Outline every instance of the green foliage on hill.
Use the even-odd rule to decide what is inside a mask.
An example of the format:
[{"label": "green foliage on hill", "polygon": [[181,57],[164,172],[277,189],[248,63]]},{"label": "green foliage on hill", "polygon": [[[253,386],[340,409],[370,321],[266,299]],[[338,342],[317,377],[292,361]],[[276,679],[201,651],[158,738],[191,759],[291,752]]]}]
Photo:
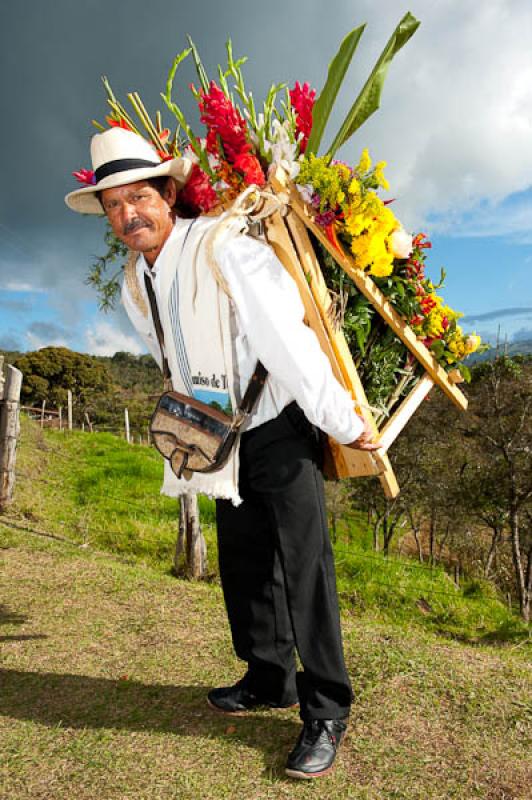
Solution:
[{"label": "green foliage on hill", "polygon": [[94,396],[107,394],[111,389],[111,376],[107,368],[95,357],[75,352],[63,347],[46,347],[37,351],[25,353],[16,358],[13,365],[23,372],[23,381],[21,393],[22,403],[29,405],[41,404],[44,399],[49,406],[65,406],[67,402],[67,390],[71,390],[74,402],[84,410],[91,402]]}]

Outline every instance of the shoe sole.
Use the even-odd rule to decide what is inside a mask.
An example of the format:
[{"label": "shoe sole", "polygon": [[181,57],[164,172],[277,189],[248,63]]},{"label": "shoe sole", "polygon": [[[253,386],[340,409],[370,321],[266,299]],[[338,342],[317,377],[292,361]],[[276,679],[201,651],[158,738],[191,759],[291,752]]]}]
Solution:
[{"label": "shoe sole", "polygon": [[311,773],[306,773],[302,771],[294,770],[287,768],[285,770],[286,775],[292,778],[299,779],[311,779],[320,777],[325,776],[331,773],[334,768],[334,764],[325,770],[319,772]]},{"label": "shoe sole", "polygon": [[297,703],[285,706],[274,706],[266,704],[262,705],[258,705],[252,708],[232,711],[220,707],[215,704],[207,697],[207,703],[210,708],[218,713],[233,717],[238,716],[246,716],[260,710],[282,710],[298,708],[300,703]]}]

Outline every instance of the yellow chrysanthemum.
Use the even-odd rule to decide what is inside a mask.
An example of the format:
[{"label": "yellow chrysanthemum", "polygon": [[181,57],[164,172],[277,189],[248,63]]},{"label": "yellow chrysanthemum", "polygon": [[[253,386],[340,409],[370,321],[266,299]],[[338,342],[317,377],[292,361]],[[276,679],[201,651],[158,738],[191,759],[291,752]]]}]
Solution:
[{"label": "yellow chrysanthemum", "polygon": [[390,187],[388,182],[386,178],[384,177],[383,172],[384,168],[388,165],[386,161],[381,161],[376,164],[374,173],[377,184],[382,188],[388,191]]},{"label": "yellow chrysanthemum", "polygon": [[365,174],[371,169],[372,165],[371,157],[370,157],[368,149],[364,148],[361,155],[359,163],[356,170],[360,174]]}]

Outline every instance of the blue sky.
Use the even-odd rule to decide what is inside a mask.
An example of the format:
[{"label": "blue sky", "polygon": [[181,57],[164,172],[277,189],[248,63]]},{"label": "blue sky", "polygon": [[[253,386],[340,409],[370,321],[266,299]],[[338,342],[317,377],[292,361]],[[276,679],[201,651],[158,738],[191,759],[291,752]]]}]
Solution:
[{"label": "blue sky", "polygon": [[[224,56],[224,41],[231,34],[237,54],[248,54],[247,84],[261,100],[271,81],[307,81],[320,90],[330,60],[344,35],[363,21],[368,24],[324,141],[331,138],[395,25],[408,9],[421,20],[421,27],[391,66],[380,110],[346,146],[340,156],[354,163],[365,145],[376,159],[386,159],[395,212],[408,230],[427,232],[433,242],[428,271],[437,279],[441,265],[448,271],[443,296],[450,305],[465,313],[464,327],[489,337],[532,338],[532,55],[532,4],[527,0],[493,0],[483,4],[453,0],[413,0],[403,7],[394,0],[330,0],[325,26],[323,3],[273,0],[253,6],[243,0],[229,0],[225,3],[123,0],[53,0],[25,0],[2,7],[0,23],[0,68],[5,81],[0,172],[3,176],[0,200],[0,347],[26,350],[59,343],[84,352],[111,354],[117,350],[143,351],[121,309],[107,316],[98,311],[93,291],[83,282],[94,255],[104,252],[102,220],[79,217],[65,207],[62,196],[74,187],[71,170],[90,166],[88,150],[92,118],[104,119],[106,109],[99,75],[107,74],[119,95],[136,88],[153,109],[174,54],[185,45],[185,33],[192,34],[210,71]],[[194,114],[191,100],[182,102],[188,114]],[[182,89],[194,75],[183,71]]]}]

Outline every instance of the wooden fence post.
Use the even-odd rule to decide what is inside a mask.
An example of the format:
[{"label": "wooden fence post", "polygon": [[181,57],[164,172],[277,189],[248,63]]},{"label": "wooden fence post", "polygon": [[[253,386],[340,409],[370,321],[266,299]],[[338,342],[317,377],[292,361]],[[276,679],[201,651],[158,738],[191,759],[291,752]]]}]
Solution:
[{"label": "wooden fence post", "polygon": [[58,410],[59,424],[59,430],[61,431],[63,430],[62,411],[62,406],[59,406]]},{"label": "wooden fence post", "polygon": [[130,434],[129,415],[128,410],[126,407],[124,411],[125,431],[125,437],[127,442],[130,443]]},{"label": "wooden fence post", "polygon": [[67,406],[68,426],[68,430],[71,431],[73,427],[72,401],[72,393],[70,389],[67,392]]},{"label": "wooden fence post", "polygon": [[40,424],[41,429],[43,428],[44,424],[45,410],[46,404],[46,400],[45,398],[42,402]]},{"label": "wooden fence post", "polygon": [[12,501],[15,481],[16,447],[20,429],[19,418],[20,394],[22,382],[22,372],[8,364],[7,376],[3,390],[3,396],[0,402],[0,512]]},{"label": "wooden fence post", "polygon": [[180,502],[179,527],[174,560],[175,571],[179,571],[179,563],[181,554],[185,549],[186,561],[186,571],[188,576],[195,579],[200,579],[206,574],[207,566],[207,553],[206,544],[201,529],[197,495],[181,495]]}]

